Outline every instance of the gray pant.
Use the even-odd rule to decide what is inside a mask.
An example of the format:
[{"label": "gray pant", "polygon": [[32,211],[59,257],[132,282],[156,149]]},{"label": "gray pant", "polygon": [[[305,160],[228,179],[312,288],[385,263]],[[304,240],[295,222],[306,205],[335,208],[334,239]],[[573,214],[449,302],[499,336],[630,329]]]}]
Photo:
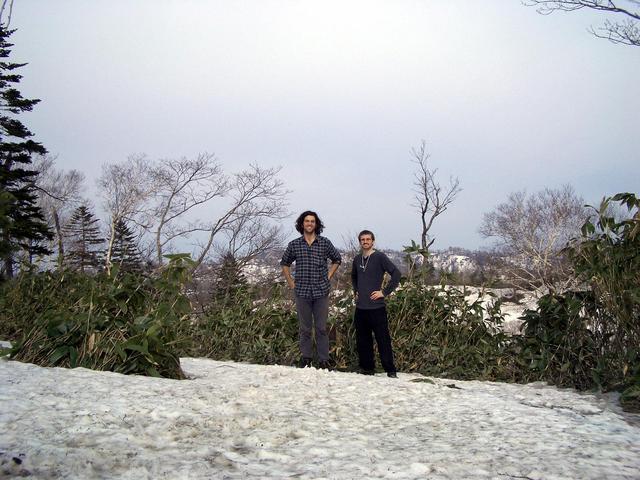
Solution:
[{"label": "gray pant", "polygon": [[296,305],[299,323],[299,341],[302,357],[307,358],[313,358],[313,350],[312,329],[315,324],[315,335],[318,358],[320,362],[329,361],[329,341],[327,331],[328,305],[329,306],[328,296],[316,299],[301,298],[296,296]]}]

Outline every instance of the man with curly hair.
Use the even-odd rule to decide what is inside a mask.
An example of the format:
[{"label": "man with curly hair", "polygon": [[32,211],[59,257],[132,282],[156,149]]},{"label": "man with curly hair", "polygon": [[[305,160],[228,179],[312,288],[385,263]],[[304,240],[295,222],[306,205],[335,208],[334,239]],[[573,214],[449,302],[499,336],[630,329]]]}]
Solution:
[{"label": "man with curly hair", "polygon": [[[320,235],[325,227],[314,211],[305,211],[296,219],[295,228],[302,235],[289,243],[280,262],[283,273],[290,288],[294,290],[299,324],[299,343],[302,356],[300,367],[311,367],[313,359],[313,346],[312,333],[314,326],[317,352],[320,368],[330,369],[329,340],[327,332],[327,317],[328,319],[330,281],[341,262],[341,256],[329,239]],[[295,272],[292,276],[291,266],[295,262]]]}]

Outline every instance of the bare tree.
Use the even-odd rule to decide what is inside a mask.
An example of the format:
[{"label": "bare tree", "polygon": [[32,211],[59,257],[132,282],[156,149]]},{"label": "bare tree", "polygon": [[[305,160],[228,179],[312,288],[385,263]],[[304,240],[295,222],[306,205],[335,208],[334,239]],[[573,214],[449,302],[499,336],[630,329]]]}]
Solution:
[{"label": "bare tree", "polygon": [[218,248],[221,258],[231,254],[241,268],[257,256],[282,246],[284,239],[280,226],[268,223],[266,218],[257,218],[249,216],[240,216],[234,221],[230,223],[223,229],[221,233],[224,238],[224,243],[219,243],[222,248]]},{"label": "bare tree", "polygon": [[212,200],[217,197],[224,197],[230,190],[229,182],[216,158],[212,154],[202,153],[194,160],[183,158],[176,160],[162,160],[158,166],[151,169],[157,204],[153,210],[153,230],[157,262],[162,265],[164,249],[174,240],[178,238],[183,238],[194,232],[204,230],[197,222],[185,222],[184,217],[187,212]]},{"label": "bare tree", "polygon": [[615,16],[616,20],[606,19],[602,25],[596,28],[590,26],[589,31],[597,37],[606,39],[614,43],[640,47],[640,1],[636,0],[622,0],[618,1],[606,0],[526,0],[522,2],[527,6],[536,6],[539,13],[547,15],[557,11],[570,12],[586,8]]},{"label": "bare tree", "polygon": [[150,164],[145,155],[132,155],[122,164],[108,164],[103,166],[102,173],[97,183],[103,202],[103,207],[109,217],[109,229],[105,259],[105,266],[108,273],[111,269],[111,260],[116,233],[116,224],[120,221],[130,222],[143,228],[147,228],[149,202],[154,193],[154,185],[152,180]]},{"label": "bare tree", "polygon": [[[163,260],[163,254],[170,246],[173,241],[186,238],[193,234],[206,234],[206,240],[200,242],[197,247],[195,270],[214,252],[233,256],[241,264],[270,248],[277,246],[282,240],[279,227],[270,224],[269,220],[282,218],[285,214],[286,194],[281,181],[277,178],[280,168],[266,169],[252,165],[246,171],[226,176],[214,155],[205,153],[195,159],[163,160],[158,166],[151,169],[156,202],[148,219],[149,232],[153,233],[157,260],[161,264]],[[193,213],[203,205],[214,219],[205,221],[187,219],[189,212]]]},{"label": "bare tree", "polygon": [[278,176],[281,168],[263,168],[256,165],[250,165],[248,169],[231,175],[227,182],[228,189],[225,199],[226,203],[217,218],[203,225],[200,230],[207,232],[207,239],[200,247],[200,251],[195,261],[194,270],[198,268],[210,253],[221,233],[225,235],[229,246],[237,252],[243,250],[246,257],[249,252],[257,252],[265,249],[268,244],[279,237],[279,230],[267,226],[269,220],[281,219],[286,216],[286,198],[287,192]]},{"label": "bare tree", "polygon": [[[6,28],[8,28],[10,24],[13,10],[13,0],[2,0],[0,7],[0,25],[2,25]],[[6,17],[6,22],[4,21]]]},{"label": "bare tree", "polygon": [[565,288],[571,280],[570,269],[561,252],[571,238],[579,235],[580,229],[588,215],[583,199],[576,194],[569,184],[557,189],[547,188],[532,195],[527,195],[525,191],[510,194],[506,202],[499,205],[491,212],[484,215],[479,231],[485,238],[494,237],[498,239],[497,250],[504,260],[503,264],[504,274],[516,287],[532,289],[542,286],[552,289]]},{"label": "bare tree", "polygon": [[414,190],[416,203],[412,205],[419,210],[422,227],[421,236],[421,248],[423,257],[427,255],[428,248],[434,243],[435,239],[430,237],[429,233],[436,218],[446,211],[461,190],[458,178],[450,178],[448,187],[443,189],[436,179],[437,169],[430,169],[428,163],[430,155],[426,150],[426,143],[423,139],[418,149],[412,147],[412,161],[418,166],[414,176]]},{"label": "bare tree", "polygon": [[[193,234],[200,239],[196,249],[194,271],[215,251],[231,252],[240,259],[245,258],[249,259],[281,241],[279,228],[269,224],[269,220],[283,218],[286,214],[286,191],[278,178],[279,168],[266,169],[253,165],[244,171],[227,176],[214,155],[205,153],[194,159],[163,160],[154,165],[143,155],[129,157],[123,164],[103,166],[103,173],[98,182],[104,202],[104,207],[110,217],[110,230],[106,255],[106,268],[110,270],[116,223],[123,220],[135,225],[153,237],[154,253],[158,263],[162,265],[164,253],[171,251],[173,242],[186,239]],[[208,210],[209,220],[189,220],[204,207]],[[202,234],[207,236],[202,242]]]},{"label": "bare tree", "polygon": [[58,254],[57,261],[59,268],[63,264],[65,252],[63,230],[70,217],[71,213],[81,201],[81,194],[84,187],[84,174],[76,170],[63,171],[55,168],[55,157],[46,155],[35,158],[34,167],[39,173],[36,182],[39,203],[49,225],[55,230]]}]

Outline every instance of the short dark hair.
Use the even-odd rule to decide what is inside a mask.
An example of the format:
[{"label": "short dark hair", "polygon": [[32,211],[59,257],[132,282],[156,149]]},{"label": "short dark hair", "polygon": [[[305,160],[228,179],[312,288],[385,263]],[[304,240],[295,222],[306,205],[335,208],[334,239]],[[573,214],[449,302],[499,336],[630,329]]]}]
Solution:
[{"label": "short dark hair", "polygon": [[369,230],[365,230],[367,229],[363,230],[358,234],[358,241],[360,241],[361,236],[366,235],[370,235],[375,242],[375,237],[374,233]]},{"label": "short dark hair", "polygon": [[315,211],[305,211],[298,217],[295,223],[295,228],[300,234],[304,234],[304,230],[303,226],[304,218],[308,216],[314,216],[316,221],[315,234],[320,235],[324,229],[324,225]]}]

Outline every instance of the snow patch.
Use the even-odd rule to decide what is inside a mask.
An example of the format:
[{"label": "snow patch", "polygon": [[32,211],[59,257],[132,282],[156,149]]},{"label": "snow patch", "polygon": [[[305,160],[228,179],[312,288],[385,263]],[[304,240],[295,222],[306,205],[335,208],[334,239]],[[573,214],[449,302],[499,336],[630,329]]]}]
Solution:
[{"label": "snow patch", "polygon": [[321,370],[245,364],[188,358],[180,361],[191,380],[179,381],[77,369],[45,368],[13,361],[0,361],[0,477],[27,475],[35,479],[277,478],[328,479],[378,478],[390,479],[531,478],[636,479],[640,470],[640,428],[624,418],[603,398],[539,384],[519,385],[431,378],[401,373],[398,379]]}]

